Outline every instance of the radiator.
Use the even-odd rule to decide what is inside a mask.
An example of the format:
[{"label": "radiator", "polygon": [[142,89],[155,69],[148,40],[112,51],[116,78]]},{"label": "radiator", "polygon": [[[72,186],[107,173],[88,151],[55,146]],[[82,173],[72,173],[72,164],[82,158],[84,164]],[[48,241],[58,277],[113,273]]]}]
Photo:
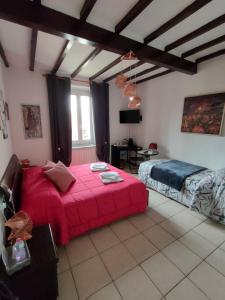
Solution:
[{"label": "radiator", "polygon": [[96,148],[94,147],[87,147],[85,148],[74,148],[72,151],[72,160],[71,164],[75,165],[80,164],[90,163],[98,161],[97,157],[96,156]]}]

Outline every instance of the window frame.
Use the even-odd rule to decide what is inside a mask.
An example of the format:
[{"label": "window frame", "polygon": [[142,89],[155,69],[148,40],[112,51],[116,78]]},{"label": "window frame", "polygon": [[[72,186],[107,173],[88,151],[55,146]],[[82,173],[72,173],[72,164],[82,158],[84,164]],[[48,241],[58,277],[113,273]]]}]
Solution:
[{"label": "window frame", "polygon": [[[72,140],[72,148],[92,147],[96,146],[95,145],[94,123],[93,116],[93,108],[91,95],[89,90],[79,89],[72,89],[71,91],[71,95],[73,95],[77,97],[77,111],[78,139],[77,141]],[[91,138],[88,140],[83,140],[82,137],[82,126],[81,107],[81,97],[83,96],[87,96],[89,97],[90,105],[90,134]],[[72,115],[71,113],[71,117],[72,119]]]}]

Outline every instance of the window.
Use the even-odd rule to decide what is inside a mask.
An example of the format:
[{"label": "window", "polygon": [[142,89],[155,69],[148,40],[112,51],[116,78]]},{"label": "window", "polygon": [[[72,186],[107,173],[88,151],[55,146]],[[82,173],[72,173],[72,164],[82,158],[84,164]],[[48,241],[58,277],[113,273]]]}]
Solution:
[{"label": "window", "polygon": [[90,95],[88,91],[78,90],[77,90],[72,93],[71,98],[71,104],[72,126],[72,143],[73,147],[82,146],[93,145],[94,143],[94,133],[92,109],[92,103]]}]

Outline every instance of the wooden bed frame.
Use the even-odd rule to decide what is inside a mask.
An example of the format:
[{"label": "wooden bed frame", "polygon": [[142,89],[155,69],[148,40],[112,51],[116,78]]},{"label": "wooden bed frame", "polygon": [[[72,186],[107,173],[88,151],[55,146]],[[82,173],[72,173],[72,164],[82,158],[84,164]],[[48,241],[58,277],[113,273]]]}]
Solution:
[{"label": "wooden bed frame", "polygon": [[21,185],[22,181],[22,168],[20,164],[19,160],[15,154],[11,156],[11,158],[5,171],[0,181],[0,199],[2,199],[6,202],[7,206],[7,207],[4,212],[5,215],[7,219],[11,217],[13,214],[13,212],[17,212],[19,210],[20,204]]}]

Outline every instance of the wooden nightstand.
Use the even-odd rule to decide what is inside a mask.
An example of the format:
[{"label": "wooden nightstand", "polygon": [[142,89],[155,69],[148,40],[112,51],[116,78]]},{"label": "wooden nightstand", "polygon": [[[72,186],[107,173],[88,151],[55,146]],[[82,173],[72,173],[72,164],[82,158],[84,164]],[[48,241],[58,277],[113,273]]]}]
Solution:
[{"label": "wooden nightstand", "polygon": [[56,249],[51,230],[50,225],[45,225],[33,229],[32,235],[32,239],[27,242],[29,249],[31,257],[31,265],[21,270],[10,276],[7,275],[2,260],[0,263],[0,280],[2,280],[20,300],[56,300],[58,294],[57,271],[57,266],[58,258],[56,253]]}]

